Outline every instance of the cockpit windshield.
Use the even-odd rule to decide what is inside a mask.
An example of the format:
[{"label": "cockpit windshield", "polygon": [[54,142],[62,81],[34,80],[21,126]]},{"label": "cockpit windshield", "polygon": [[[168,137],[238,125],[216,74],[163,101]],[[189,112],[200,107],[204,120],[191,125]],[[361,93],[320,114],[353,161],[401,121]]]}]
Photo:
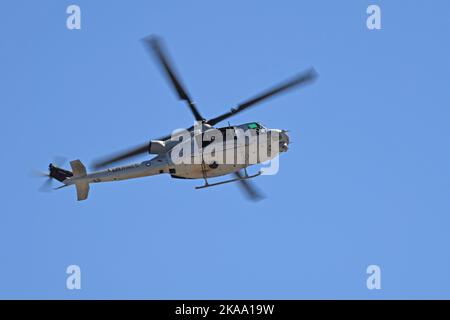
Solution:
[{"label": "cockpit windshield", "polygon": [[255,122],[251,123],[248,123],[247,126],[248,129],[261,129],[265,128],[260,124]]},{"label": "cockpit windshield", "polygon": [[245,130],[243,131],[251,130],[255,130],[256,132],[260,132],[265,130],[266,129],[264,126],[257,122],[253,122],[249,123],[243,124],[237,126],[231,127],[227,127],[219,128],[219,130],[223,131],[227,130],[231,128]]}]

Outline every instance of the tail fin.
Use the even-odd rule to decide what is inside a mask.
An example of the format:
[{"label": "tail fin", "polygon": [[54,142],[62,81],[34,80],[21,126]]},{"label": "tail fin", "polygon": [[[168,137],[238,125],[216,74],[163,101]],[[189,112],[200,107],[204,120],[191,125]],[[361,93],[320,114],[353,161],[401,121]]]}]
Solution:
[{"label": "tail fin", "polygon": [[63,182],[67,179],[72,177],[73,175],[73,173],[69,171],[58,167],[50,163],[49,166],[49,173],[48,175],[52,178],[57,180],[61,182]]},{"label": "tail fin", "polygon": [[[75,160],[70,162],[73,174],[73,178],[79,178],[87,175],[87,172],[85,167],[80,160]],[[75,184],[77,192],[77,200],[80,201],[85,200],[88,198],[89,190],[89,184],[86,182],[79,182]]]}]

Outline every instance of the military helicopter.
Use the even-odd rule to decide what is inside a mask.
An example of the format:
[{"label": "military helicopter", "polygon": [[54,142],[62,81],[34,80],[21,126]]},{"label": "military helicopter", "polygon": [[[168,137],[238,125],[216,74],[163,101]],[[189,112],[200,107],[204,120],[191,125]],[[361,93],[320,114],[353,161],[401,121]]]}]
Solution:
[{"label": "military helicopter", "polygon": [[[260,176],[261,172],[251,175],[247,174],[247,167],[261,162],[258,155],[256,161],[249,162],[249,150],[261,140],[261,135],[276,137],[276,150],[268,158],[269,160],[288,150],[289,138],[286,130],[274,129],[267,128],[258,122],[251,122],[235,126],[213,127],[217,124],[239,113],[268,99],[294,88],[313,82],[318,75],[313,68],[301,73],[287,81],[275,86],[240,104],[221,115],[208,119],[203,117],[180,80],[160,38],[156,36],[149,36],[142,40],[145,46],[156,59],[163,72],[167,77],[179,99],[186,102],[196,121],[194,125],[186,129],[150,141],[125,151],[106,157],[98,159],[92,165],[94,172],[88,174],[85,167],[80,160],[70,161],[71,171],[61,168],[58,164],[51,163],[47,175],[49,183],[54,179],[62,183],[57,189],[74,185],[76,188],[78,201],[87,200],[91,183],[109,182],[163,174],[170,174],[172,178],[183,179],[203,179],[205,183],[196,189],[206,188],[233,182],[239,183],[247,196],[253,200],[258,200],[263,197],[250,183],[250,179]],[[154,158],[142,162],[129,165],[109,168],[113,164],[144,154],[154,154]],[[230,174],[235,176],[231,179],[215,183],[209,183],[208,178],[223,176]],[[179,154],[186,150],[193,151],[184,157],[192,161],[174,161],[174,156]],[[221,162],[215,160],[225,156],[225,150],[233,152],[233,161]],[[205,151],[208,147],[214,150],[215,161],[206,161]],[[244,161],[235,161],[239,154]],[[223,133],[226,138],[217,139]]]}]

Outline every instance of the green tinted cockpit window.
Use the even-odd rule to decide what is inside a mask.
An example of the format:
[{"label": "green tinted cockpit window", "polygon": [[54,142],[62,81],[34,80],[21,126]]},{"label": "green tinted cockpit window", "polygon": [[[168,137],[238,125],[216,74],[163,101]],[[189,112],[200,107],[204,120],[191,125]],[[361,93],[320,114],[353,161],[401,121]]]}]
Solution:
[{"label": "green tinted cockpit window", "polygon": [[259,128],[258,124],[254,123],[250,123],[252,124],[248,124],[248,128],[251,129],[258,129]]}]

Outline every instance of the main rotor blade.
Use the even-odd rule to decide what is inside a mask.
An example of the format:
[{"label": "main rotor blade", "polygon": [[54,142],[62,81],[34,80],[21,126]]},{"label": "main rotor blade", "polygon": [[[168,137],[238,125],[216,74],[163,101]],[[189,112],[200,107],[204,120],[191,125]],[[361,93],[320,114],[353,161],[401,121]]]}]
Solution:
[{"label": "main rotor blade", "polygon": [[[121,152],[95,160],[91,165],[94,170],[98,170],[105,167],[123,160],[135,157],[141,154],[145,154],[149,153],[149,148],[150,140],[149,142]],[[156,139],[151,140],[157,140],[162,141],[171,140],[172,136],[177,137],[173,134],[162,136]],[[194,125],[185,130],[190,131],[194,130]]]},{"label": "main rotor blade", "polygon": [[194,116],[197,121],[203,121],[204,119],[199,112],[196,107],[194,103],[181,83],[169,59],[168,55],[164,49],[161,40],[155,36],[150,36],[143,39],[143,41],[147,48],[154,53],[160,65],[170,80],[172,84],[178,95],[179,99],[187,102],[190,109]]},{"label": "main rotor blade", "polygon": [[[171,134],[167,134],[169,135],[162,136],[157,139],[153,139],[163,141],[169,140],[173,138],[176,140],[178,130],[176,130]],[[184,130],[190,132],[194,130],[196,127],[197,126],[193,125],[190,127],[182,130]]]},{"label": "main rotor blade", "polygon": [[241,180],[238,180],[239,185],[243,191],[247,198],[253,201],[259,201],[265,198],[253,185],[249,180],[245,180],[243,175],[239,172],[235,172],[234,175]]},{"label": "main rotor blade", "polygon": [[246,109],[274,96],[286,92],[291,89],[298,86],[310,83],[316,79],[317,75],[316,71],[313,68],[298,75],[292,79],[278,85],[270,89],[269,89],[253,98],[240,104],[235,108],[233,108],[228,112],[217,117],[211,119],[206,122],[211,125],[214,125],[245,110]]},{"label": "main rotor blade", "polygon": [[[145,154],[149,153],[149,148],[150,140],[148,143],[142,144],[130,149],[98,159],[93,162],[91,166],[94,170],[98,170],[105,167],[123,160],[135,157],[141,154]],[[151,139],[154,140],[165,141],[171,139],[173,135],[175,137],[177,136],[173,134],[162,136],[156,139]],[[185,130],[190,131],[194,130],[194,125]]]},{"label": "main rotor blade", "polygon": [[92,164],[92,168],[96,170],[97,170],[123,160],[137,156],[141,154],[148,153],[149,149],[149,143],[146,143],[122,152],[102,158],[95,160]]}]

